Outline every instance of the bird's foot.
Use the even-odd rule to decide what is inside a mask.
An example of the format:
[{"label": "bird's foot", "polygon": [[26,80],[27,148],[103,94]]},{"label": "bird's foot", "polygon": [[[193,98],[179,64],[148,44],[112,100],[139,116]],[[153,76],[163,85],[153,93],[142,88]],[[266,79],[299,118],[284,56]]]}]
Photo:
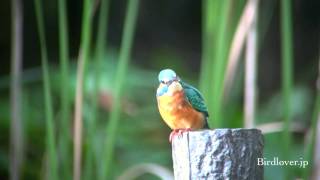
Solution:
[{"label": "bird's foot", "polygon": [[169,138],[169,142],[171,143],[174,137],[174,136],[178,135],[180,138],[182,136],[184,132],[188,132],[191,131],[191,128],[187,128],[185,129],[174,129],[170,134]]},{"label": "bird's foot", "polygon": [[169,140],[170,144],[171,143],[174,136],[177,135],[178,130],[176,129],[175,129],[170,133]]}]

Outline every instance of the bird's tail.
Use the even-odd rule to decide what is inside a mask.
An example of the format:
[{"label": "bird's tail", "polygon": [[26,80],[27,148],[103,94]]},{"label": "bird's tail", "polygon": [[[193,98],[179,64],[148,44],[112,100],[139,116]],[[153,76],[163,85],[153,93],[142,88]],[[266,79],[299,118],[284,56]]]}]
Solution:
[{"label": "bird's tail", "polygon": [[208,122],[208,117],[206,117],[204,127],[202,128],[206,129],[210,129]]}]

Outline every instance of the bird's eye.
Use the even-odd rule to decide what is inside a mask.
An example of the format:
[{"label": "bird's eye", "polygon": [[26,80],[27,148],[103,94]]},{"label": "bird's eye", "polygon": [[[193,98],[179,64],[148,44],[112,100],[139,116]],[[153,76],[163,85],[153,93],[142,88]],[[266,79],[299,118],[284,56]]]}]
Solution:
[{"label": "bird's eye", "polygon": [[159,81],[163,84],[165,84],[165,82],[163,80]]}]

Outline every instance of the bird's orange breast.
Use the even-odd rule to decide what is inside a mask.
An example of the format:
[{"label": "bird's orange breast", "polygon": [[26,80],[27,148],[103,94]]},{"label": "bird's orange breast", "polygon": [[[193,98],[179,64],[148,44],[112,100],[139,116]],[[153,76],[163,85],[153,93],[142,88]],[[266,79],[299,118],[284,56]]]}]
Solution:
[{"label": "bird's orange breast", "polygon": [[171,129],[184,129],[188,128],[195,129],[200,129],[204,126],[205,122],[205,118],[203,114],[194,109],[191,105],[185,98],[184,92],[183,90],[179,90],[172,93],[173,94],[158,96],[157,98],[159,111],[163,119],[166,123]]}]

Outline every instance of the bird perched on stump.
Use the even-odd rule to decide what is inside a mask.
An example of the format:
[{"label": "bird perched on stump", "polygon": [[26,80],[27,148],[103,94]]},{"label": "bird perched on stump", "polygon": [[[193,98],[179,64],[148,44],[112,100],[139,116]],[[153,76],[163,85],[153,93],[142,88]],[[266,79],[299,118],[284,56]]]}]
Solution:
[{"label": "bird perched on stump", "polygon": [[158,107],[160,114],[167,125],[173,130],[170,135],[169,139],[170,143],[175,135],[182,135],[182,133],[187,131],[208,128],[208,123],[207,121],[209,114],[203,98],[201,94],[197,89],[190,85],[182,81],[173,70],[169,69],[165,69],[159,72],[158,78],[160,83],[156,94]]}]

